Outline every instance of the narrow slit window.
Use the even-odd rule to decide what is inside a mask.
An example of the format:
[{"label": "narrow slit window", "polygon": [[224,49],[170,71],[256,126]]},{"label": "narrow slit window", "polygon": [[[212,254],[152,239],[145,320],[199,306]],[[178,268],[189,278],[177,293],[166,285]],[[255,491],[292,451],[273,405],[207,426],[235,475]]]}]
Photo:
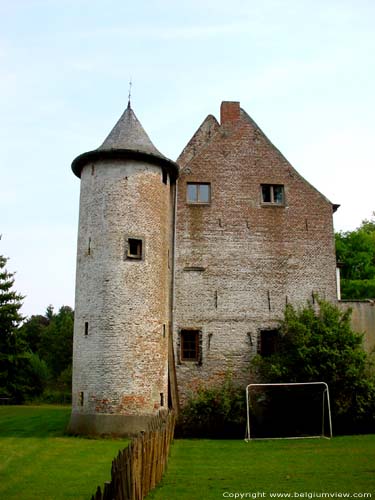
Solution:
[{"label": "narrow slit window", "polygon": [[88,336],[88,332],[89,326],[88,322],[85,322],[84,327],[84,335],[87,336]]},{"label": "narrow slit window", "polygon": [[284,186],[282,185],[263,184],[261,187],[261,199],[263,204],[284,205],[285,201],[284,190]]},{"label": "narrow slit window", "polygon": [[211,200],[211,187],[210,183],[187,183],[187,202],[190,204],[209,204]]},{"label": "narrow slit window", "polygon": [[142,243],[143,243],[141,239],[132,238],[128,238],[127,243],[128,241],[127,248],[127,258],[130,259],[136,259],[141,260],[142,258]]},{"label": "narrow slit window", "polygon": [[160,406],[163,407],[164,405],[164,393],[160,393]]},{"label": "narrow slit window", "polygon": [[79,405],[82,406],[84,405],[84,393],[82,390],[79,394]]}]

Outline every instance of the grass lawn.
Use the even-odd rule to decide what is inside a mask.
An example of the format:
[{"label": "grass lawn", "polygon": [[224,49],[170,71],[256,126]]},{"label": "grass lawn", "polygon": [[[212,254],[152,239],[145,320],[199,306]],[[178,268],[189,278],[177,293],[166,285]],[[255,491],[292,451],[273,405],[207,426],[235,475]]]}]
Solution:
[{"label": "grass lawn", "polygon": [[90,439],[64,436],[64,430],[69,420],[71,408],[66,406],[0,406],[0,498],[8,500],[57,500],[62,499],[89,500],[97,487],[110,479],[111,460],[117,455],[118,450],[127,446],[128,440]]},{"label": "grass lawn", "polygon": [[337,437],[330,440],[320,439],[265,441],[254,441],[247,443],[241,440],[175,440],[172,447],[167,473],[158,487],[149,495],[148,500],[203,500],[233,498],[235,493],[248,493],[247,498],[271,498],[270,492],[284,492],[293,494],[298,493],[306,493],[301,498],[308,499],[308,493],[370,493],[375,500],[375,435]]}]

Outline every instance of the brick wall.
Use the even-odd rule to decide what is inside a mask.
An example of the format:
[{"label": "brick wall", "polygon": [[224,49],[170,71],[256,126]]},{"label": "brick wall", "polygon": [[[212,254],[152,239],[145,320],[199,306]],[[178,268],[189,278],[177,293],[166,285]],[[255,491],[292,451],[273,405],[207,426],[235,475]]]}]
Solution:
[{"label": "brick wall", "polygon": [[[178,159],[181,170],[178,185],[176,244],[174,335],[176,359],[179,360],[179,333],[181,329],[195,328],[201,330],[202,363],[193,361],[177,361],[177,374],[180,396],[183,402],[189,392],[200,385],[219,384],[229,372],[235,381],[245,384],[250,356],[256,352],[260,329],[275,328],[287,302],[297,305],[312,299],[312,294],[316,293],[329,300],[336,300],[335,259],[331,203],[300,176],[236,102],[221,105],[221,125],[211,115],[206,119]],[[211,183],[211,203],[206,205],[187,204],[185,187],[188,182]],[[262,204],[260,184],[284,185],[285,204],[281,206]]]}]

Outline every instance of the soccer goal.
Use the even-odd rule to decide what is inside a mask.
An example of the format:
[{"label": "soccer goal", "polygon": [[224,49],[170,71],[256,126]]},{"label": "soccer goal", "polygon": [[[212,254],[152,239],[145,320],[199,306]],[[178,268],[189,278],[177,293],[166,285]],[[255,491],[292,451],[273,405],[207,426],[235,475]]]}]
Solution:
[{"label": "soccer goal", "polygon": [[246,388],[247,418],[247,424],[245,441],[256,439],[287,439],[332,437],[332,428],[329,389],[325,382],[309,382],[305,383],[249,384]]}]

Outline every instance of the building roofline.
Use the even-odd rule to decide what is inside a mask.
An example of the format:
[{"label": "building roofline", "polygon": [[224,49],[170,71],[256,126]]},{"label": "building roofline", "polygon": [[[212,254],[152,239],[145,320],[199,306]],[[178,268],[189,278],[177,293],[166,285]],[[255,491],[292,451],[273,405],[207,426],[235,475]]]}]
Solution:
[{"label": "building roofline", "polygon": [[172,179],[176,180],[179,173],[179,166],[174,162],[164,157],[138,150],[126,149],[112,149],[108,150],[104,149],[97,149],[82,154],[74,159],[71,166],[73,173],[80,178],[82,169],[87,163],[100,161],[101,160],[127,160],[129,159],[139,161],[144,161],[162,167],[162,169],[166,169]]}]

